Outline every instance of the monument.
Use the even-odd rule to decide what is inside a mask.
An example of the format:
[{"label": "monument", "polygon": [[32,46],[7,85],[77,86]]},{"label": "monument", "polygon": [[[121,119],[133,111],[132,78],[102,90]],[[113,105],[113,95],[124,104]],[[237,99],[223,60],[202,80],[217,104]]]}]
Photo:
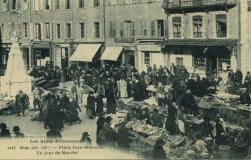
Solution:
[{"label": "monument", "polygon": [[23,54],[20,48],[18,38],[14,32],[14,36],[12,39],[12,45],[9,54],[6,71],[4,76],[2,77],[1,78],[1,85],[0,92],[2,95],[6,95],[9,97],[15,97],[19,90],[21,90],[25,93],[30,96],[32,95],[32,77],[28,75],[28,73],[24,62],[23,55]]}]

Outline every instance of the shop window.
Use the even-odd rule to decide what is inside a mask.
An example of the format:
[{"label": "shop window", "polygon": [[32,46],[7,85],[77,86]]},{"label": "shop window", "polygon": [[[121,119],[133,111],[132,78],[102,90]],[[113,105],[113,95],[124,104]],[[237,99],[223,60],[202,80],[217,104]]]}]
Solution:
[{"label": "shop window", "polygon": [[164,37],[164,35],[165,33],[164,34],[165,30],[164,27],[165,29],[164,24],[164,20],[157,20],[157,36],[160,37]]},{"label": "shop window", "polygon": [[100,22],[94,22],[94,37],[96,38],[100,38]]},{"label": "shop window", "polygon": [[93,0],[93,7],[100,7],[100,0]]},{"label": "shop window", "polygon": [[176,57],[176,66],[183,66],[183,57]]},{"label": "shop window", "polygon": [[206,63],[205,58],[204,56],[194,56],[194,67],[197,68],[204,68],[205,66],[205,61]]},{"label": "shop window", "polygon": [[194,38],[202,38],[202,32],[203,20],[202,16],[194,16],[193,19],[193,26],[194,34],[193,32]]},{"label": "shop window", "polygon": [[55,9],[60,9],[60,0],[54,0],[55,4],[53,5],[55,5]]},{"label": "shop window", "polygon": [[24,36],[23,34],[24,38],[26,38],[28,37],[28,23],[23,23],[23,30]]},{"label": "shop window", "polygon": [[71,8],[71,4],[69,3],[72,1],[68,0],[65,0],[65,9],[70,9]]},{"label": "shop window", "polygon": [[148,51],[144,52],[144,64],[149,65],[150,63],[150,52],[146,52]]},{"label": "shop window", "polygon": [[71,36],[71,23],[67,23],[66,26],[66,38],[71,38],[72,34]]},{"label": "shop window", "polygon": [[45,37],[46,39],[50,39],[50,23],[45,23]]},{"label": "shop window", "polygon": [[216,18],[216,27],[217,37],[227,37],[227,19],[226,15],[217,15]]},{"label": "shop window", "polygon": [[109,28],[109,34],[111,38],[116,37],[116,22],[111,22],[113,21],[109,22],[109,26],[110,30]]},{"label": "shop window", "polygon": [[56,38],[59,38],[57,39],[61,38],[61,25],[60,24],[56,24]]},{"label": "shop window", "polygon": [[41,39],[41,24],[35,24],[35,38],[37,39]]},{"label": "shop window", "polygon": [[218,63],[219,61],[218,66],[220,68],[217,68],[221,71],[226,71],[230,68],[231,64],[231,62],[230,58],[219,58],[219,59]]},{"label": "shop window", "polygon": [[85,37],[85,23],[81,23],[79,24],[80,30],[80,37],[83,38]]},{"label": "shop window", "polygon": [[84,8],[85,4],[85,0],[78,0],[78,8]]},{"label": "shop window", "polygon": [[182,28],[181,21],[181,17],[173,17],[172,22],[173,20],[173,37],[176,38],[181,38],[181,26]]}]

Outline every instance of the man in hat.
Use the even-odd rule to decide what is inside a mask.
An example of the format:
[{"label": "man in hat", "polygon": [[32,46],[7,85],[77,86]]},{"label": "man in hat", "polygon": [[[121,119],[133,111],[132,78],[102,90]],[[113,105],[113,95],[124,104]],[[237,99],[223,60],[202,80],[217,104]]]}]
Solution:
[{"label": "man in hat", "polygon": [[181,100],[181,104],[179,105],[184,106],[184,111],[187,113],[192,113],[197,114],[198,112],[198,107],[195,99],[192,94],[190,90],[188,89],[185,93]]},{"label": "man in hat", "polygon": [[84,132],[82,135],[80,142],[88,145],[91,145],[92,143],[90,136],[88,132]]},{"label": "man in hat", "polygon": [[248,71],[245,77],[244,82],[244,87],[247,88],[247,91],[250,95],[251,91],[251,76],[249,71]]},{"label": "man in hat", "polygon": [[24,138],[24,134],[21,132],[20,131],[20,127],[18,126],[14,126],[13,129],[14,135],[15,133],[15,138]]},{"label": "man in hat", "polygon": [[0,126],[1,130],[0,134],[0,138],[11,138],[10,132],[7,128],[7,125],[5,123],[1,123]]},{"label": "man in hat", "polygon": [[93,117],[94,115],[95,117],[95,103],[94,92],[92,91],[90,91],[88,96],[87,99],[87,113],[88,117],[92,119]]},{"label": "man in hat", "polygon": [[251,100],[249,93],[248,93],[246,88],[241,88],[240,99],[241,104],[250,104]]}]

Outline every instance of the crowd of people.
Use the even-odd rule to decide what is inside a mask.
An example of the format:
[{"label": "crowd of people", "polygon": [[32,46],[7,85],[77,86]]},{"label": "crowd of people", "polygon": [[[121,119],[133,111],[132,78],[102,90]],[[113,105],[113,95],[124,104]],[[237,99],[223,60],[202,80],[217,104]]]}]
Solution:
[{"label": "crowd of people", "polygon": [[[230,71],[226,83],[222,78],[212,74],[202,78],[195,72],[190,74],[184,66],[175,66],[173,63],[169,68],[165,66],[156,67],[156,65],[147,67],[147,71],[139,73],[135,67],[123,65],[119,66],[107,65],[103,68],[92,68],[86,69],[76,65],[72,65],[68,68],[61,69],[57,67],[53,68],[49,65],[42,67],[34,67],[30,74],[35,77],[43,77],[49,81],[56,81],[55,86],[60,82],[63,83],[69,81],[74,81],[69,94],[63,91],[55,94],[51,92],[43,95],[39,87],[35,85],[33,92],[34,96],[33,104],[35,110],[37,106],[39,110],[38,120],[44,121],[44,127],[50,129],[47,134],[57,137],[61,137],[60,132],[66,122],[70,125],[76,122],[82,123],[78,113],[82,111],[79,105],[79,93],[77,87],[90,86],[93,90],[89,92],[87,99],[86,112],[89,118],[94,119],[97,115],[97,132],[96,137],[97,143],[101,145],[110,146],[128,150],[130,142],[130,133],[124,126],[115,131],[111,126],[112,117],[105,117],[105,114],[112,114],[116,113],[118,105],[116,100],[131,98],[135,101],[142,101],[154,96],[159,107],[168,107],[168,114],[167,119],[165,122],[157,109],[150,113],[146,107],[143,112],[135,108],[131,108],[127,118],[136,117],[139,119],[146,119],[148,124],[162,128],[164,125],[166,129],[170,134],[177,134],[186,135],[184,124],[184,114],[189,114],[198,115],[199,111],[195,97],[202,97],[209,94],[213,94],[218,91],[233,94],[240,94],[240,101],[244,104],[250,104],[251,82],[251,77],[249,71],[243,80],[242,71]],[[201,131],[194,138],[201,141],[201,137],[212,137],[217,145],[225,145],[224,137],[226,133],[224,126],[224,121],[220,116],[212,118],[204,114],[204,121],[201,127]],[[18,109],[18,115],[22,114],[28,105],[28,97],[20,91],[16,97],[15,103]],[[217,124],[214,126],[210,123],[213,121]],[[216,129],[216,135],[212,134]],[[87,132],[83,136],[88,137]],[[87,137],[84,141],[90,141]],[[234,141],[239,141],[237,137]],[[156,149],[160,146],[156,144]],[[106,104],[103,100],[106,99]]]}]

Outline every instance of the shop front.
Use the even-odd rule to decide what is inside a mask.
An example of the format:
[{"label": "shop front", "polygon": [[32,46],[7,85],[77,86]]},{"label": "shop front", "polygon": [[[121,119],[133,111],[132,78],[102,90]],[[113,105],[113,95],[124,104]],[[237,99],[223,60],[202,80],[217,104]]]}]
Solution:
[{"label": "shop front", "polygon": [[98,43],[96,44],[78,44],[78,45],[71,56],[69,60],[70,60],[71,64],[76,64],[85,68],[94,67],[99,67],[101,65],[100,62],[101,52],[101,48],[102,44]]},{"label": "shop front", "polygon": [[46,66],[44,65],[49,64],[53,65],[51,50],[51,44],[48,42],[34,42],[32,46],[32,62],[31,64],[35,66]]},{"label": "shop front", "polygon": [[221,77],[226,77],[227,73],[230,69],[236,70],[237,66],[237,44],[238,40],[234,40],[226,39],[227,40],[219,39],[213,40],[170,40],[166,41],[165,46],[164,44],[166,50],[169,54],[169,59],[170,63],[173,63],[177,65],[183,65],[187,68],[189,72],[194,72],[198,73],[203,76],[209,75],[213,74],[223,76]]},{"label": "shop front", "polygon": [[156,66],[158,69],[161,66],[166,66],[167,64],[167,58],[165,54],[161,51],[161,47],[157,45],[153,45],[151,44],[147,45],[143,44],[145,45],[139,45],[137,46],[138,54],[138,68],[140,72],[145,71],[147,71],[147,66],[152,66],[150,67]]},{"label": "shop front", "polygon": [[65,44],[61,44],[59,45],[55,45],[54,48],[54,65],[60,68],[64,68],[68,67],[69,55],[69,45]]}]

